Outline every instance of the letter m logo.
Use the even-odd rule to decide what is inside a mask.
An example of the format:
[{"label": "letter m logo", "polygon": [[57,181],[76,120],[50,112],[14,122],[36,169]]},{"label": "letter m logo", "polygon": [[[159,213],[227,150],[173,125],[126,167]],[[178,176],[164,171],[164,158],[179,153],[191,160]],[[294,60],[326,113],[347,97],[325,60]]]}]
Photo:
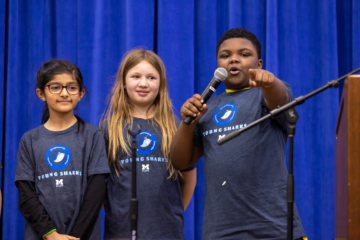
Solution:
[{"label": "letter m logo", "polygon": [[142,172],[149,172],[149,164],[142,164]]},{"label": "letter m logo", "polygon": [[56,178],[56,187],[63,187],[63,179],[57,180]]}]

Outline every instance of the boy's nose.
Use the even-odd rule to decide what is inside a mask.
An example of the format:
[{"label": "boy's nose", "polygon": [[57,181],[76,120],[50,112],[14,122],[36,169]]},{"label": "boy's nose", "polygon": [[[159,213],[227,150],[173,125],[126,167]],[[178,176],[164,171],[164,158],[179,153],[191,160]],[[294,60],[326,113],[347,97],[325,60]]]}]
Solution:
[{"label": "boy's nose", "polygon": [[234,57],[230,59],[230,63],[236,63],[240,62],[240,60],[236,58],[235,59]]},{"label": "boy's nose", "polygon": [[230,63],[236,63],[240,62],[240,58],[236,57],[237,56],[232,56],[230,59]]}]

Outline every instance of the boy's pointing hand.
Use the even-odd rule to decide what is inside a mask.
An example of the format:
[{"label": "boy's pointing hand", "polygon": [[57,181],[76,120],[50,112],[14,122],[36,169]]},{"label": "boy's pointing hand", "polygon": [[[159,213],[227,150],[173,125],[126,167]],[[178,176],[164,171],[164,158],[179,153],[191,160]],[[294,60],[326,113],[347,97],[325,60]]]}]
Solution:
[{"label": "boy's pointing hand", "polygon": [[268,71],[261,69],[249,69],[249,74],[250,78],[249,81],[249,85],[250,87],[254,87],[261,88],[261,87],[268,88],[272,87],[274,83],[275,79],[275,78],[274,74]]}]

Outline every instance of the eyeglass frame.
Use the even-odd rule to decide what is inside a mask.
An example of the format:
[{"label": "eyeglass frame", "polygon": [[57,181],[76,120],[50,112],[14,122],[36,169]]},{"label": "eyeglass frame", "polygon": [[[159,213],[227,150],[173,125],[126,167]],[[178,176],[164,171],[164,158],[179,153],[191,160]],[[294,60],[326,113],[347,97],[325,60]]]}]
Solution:
[{"label": "eyeglass frame", "polygon": [[[72,84],[63,86],[63,85],[57,83],[53,83],[53,84],[44,85],[44,89],[46,87],[48,87],[49,92],[52,94],[60,94],[63,90],[65,88],[68,94],[72,95],[76,95],[79,94],[82,89],[81,88],[79,84]],[[52,85],[57,85],[61,86],[61,90],[57,93],[52,93],[49,86],[51,86]],[[79,87],[78,92],[76,93],[69,93],[68,89],[67,88],[72,85],[75,85]]]}]

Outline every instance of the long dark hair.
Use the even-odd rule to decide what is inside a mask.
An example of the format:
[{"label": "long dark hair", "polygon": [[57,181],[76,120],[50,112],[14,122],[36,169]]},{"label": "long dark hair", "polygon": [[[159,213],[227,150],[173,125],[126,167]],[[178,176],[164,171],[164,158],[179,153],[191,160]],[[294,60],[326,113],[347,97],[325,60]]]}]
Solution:
[{"label": "long dark hair", "polygon": [[[81,73],[78,67],[74,64],[66,60],[55,59],[46,62],[42,65],[36,75],[36,87],[43,91],[46,84],[53,79],[57,75],[64,74],[68,74],[76,80],[80,87],[80,91],[85,90],[85,93],[89,93],[88,92],[83,82],[83,78]],[[49,110],[46,102],[44,103],[42,114],[42,124],[46,123],[50,116]],[[80,126],[85,124],[83,120],[79,117],[75,115],[78,120],[80,124],[78,126],[78,131],[80,130]]]}]

